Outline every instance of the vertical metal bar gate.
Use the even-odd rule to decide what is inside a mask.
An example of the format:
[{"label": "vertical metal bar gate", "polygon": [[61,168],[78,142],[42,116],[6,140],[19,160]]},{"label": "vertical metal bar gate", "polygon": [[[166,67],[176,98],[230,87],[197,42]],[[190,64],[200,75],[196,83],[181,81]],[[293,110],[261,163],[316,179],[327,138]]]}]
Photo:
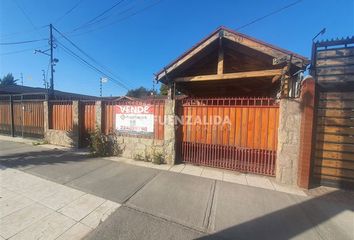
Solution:
[{"label": "vertical metal bar gate", "polygon": [[178,104],[178,109],[180,120],[179,134],[180,138],[178,145],[178,153],[179,157],[183,162],[220,168],[273,176],[275,175],[275,169],[279,108],[278,103],[272,98],[187,98],[182,100]]}]

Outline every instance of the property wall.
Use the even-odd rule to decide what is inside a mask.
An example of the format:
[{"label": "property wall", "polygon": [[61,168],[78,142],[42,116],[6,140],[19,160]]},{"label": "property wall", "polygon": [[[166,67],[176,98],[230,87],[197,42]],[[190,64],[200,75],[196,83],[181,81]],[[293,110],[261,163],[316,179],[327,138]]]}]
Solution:
[{"label": "property wall", "polygon": [[276,180],[281,183],[291,185],[297,185],[298,162],[299,158],[300,140],[301,118],[302,112],[300,98],[296,98],[294,99],[280,99],[280,111],[279,118],[278,139],[277,156],[276,169]]},{"label": "property wall", "polygon": [[44,137],[45,141],[46,141],[51,144],[69,147],[78,147],[79,145],[79,128],[80,130],[79,121],[79,102],[77,101],[73,101],[72,110],[73,122],[73,126],[71,130],[62,130],[50,129],[49,118],[50,117],[49,112],[49,104],[51,104],[47,101],[44,101]]},{"label": "property wall", "polygon": [[154,153],[163,153],[164,151],[164,141],[162,140],[156,140],[152,138],[151,139],[147,138],[130,137],[124,136],[118,136],[117,139],[122,151],[122,157],[134,159],[137,155],[139,155],[143,157],[148,156],[152,157]]},{"label": "property wall", "polygon": [[134,158],[138,154],[143,157],[148,156],[152,157],[154,153],[163,153],[166,163],[173,165],[175,162],[175,100],[165,100],[164,125],[164,139],[162,140],[157,139],[153,138],[147,138],[127,136],[118,136],[117,138],[118,142],[122,148],[122,156],[128,158]]}]

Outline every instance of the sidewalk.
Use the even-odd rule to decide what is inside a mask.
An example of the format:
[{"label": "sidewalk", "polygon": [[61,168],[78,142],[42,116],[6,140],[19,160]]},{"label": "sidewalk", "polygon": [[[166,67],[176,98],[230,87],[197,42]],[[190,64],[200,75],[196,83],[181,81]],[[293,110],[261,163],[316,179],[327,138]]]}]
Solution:
[{"label": "sidewalk", "polygon": [[0,170],[0,177],[1,181],[0,192],[0,239],[56,239],[65,240],[82,238],[95,228],[120,206],[120,204],[65,186],[10,168],[5,168]]},{"label": "sidewalk", "polygon": [[196,166],[188,164],[180,164],[172,166],[165,164],[159,165],[153,164],[150,162],[137,161],[130,159],[119,157],[108,157],[104,159],[107,159],[113,161],[130,164],[132,165],[168,171],[184,174],[202,177],[216,180],[244,185],[277,191],[302,196],[308,196],[302,189],[277,183],[273,177],[270,177],[252,174],[246,174],[227,170],[211,168],[202,166]]}]

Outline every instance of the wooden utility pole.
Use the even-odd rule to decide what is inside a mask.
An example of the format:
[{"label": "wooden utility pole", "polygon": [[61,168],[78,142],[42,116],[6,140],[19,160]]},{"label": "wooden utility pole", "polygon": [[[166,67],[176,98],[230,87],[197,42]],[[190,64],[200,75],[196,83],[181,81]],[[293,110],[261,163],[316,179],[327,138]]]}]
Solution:
[{"label": "wooden utility pole", "polygon": [[50,87],[50,95],[53,95],[54,93],[54,63],[53,59],[54,61],[53,54],[53,35],[52,31],[53,27],[52,24],[49,25],[50,29],[50,62],[51,70]]}]

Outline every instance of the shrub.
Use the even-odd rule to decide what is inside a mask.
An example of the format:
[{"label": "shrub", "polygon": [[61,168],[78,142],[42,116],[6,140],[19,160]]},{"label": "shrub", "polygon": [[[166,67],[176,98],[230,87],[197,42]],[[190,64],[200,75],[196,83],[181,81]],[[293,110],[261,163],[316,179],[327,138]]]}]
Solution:
[{"label": "shrub", "polygon": [[152,163],[153,162],[155,164],[164,164],[165,162],[164,155],[160,152],[155,152],[153,155]]},{"label": "shrub", "polygon": [[116,139],[115,135],[109,136],[104,135],[100,130],[96,129],[95,132],[94,132],[90,134],[89,143],[89,148],[91,155],[96,156],[118,156],[121,154],[122,150],[119,144]]},{"label": "shrub", "polygon": [[145,154],[144,161],[147,162],[151,162],[152,160],[151,159],[151,155],[149,154]]},{"label": "shrub", "polygon": [[140,154],[135,154],[133,158],[135,161],[144,161],[145,158]]}]

